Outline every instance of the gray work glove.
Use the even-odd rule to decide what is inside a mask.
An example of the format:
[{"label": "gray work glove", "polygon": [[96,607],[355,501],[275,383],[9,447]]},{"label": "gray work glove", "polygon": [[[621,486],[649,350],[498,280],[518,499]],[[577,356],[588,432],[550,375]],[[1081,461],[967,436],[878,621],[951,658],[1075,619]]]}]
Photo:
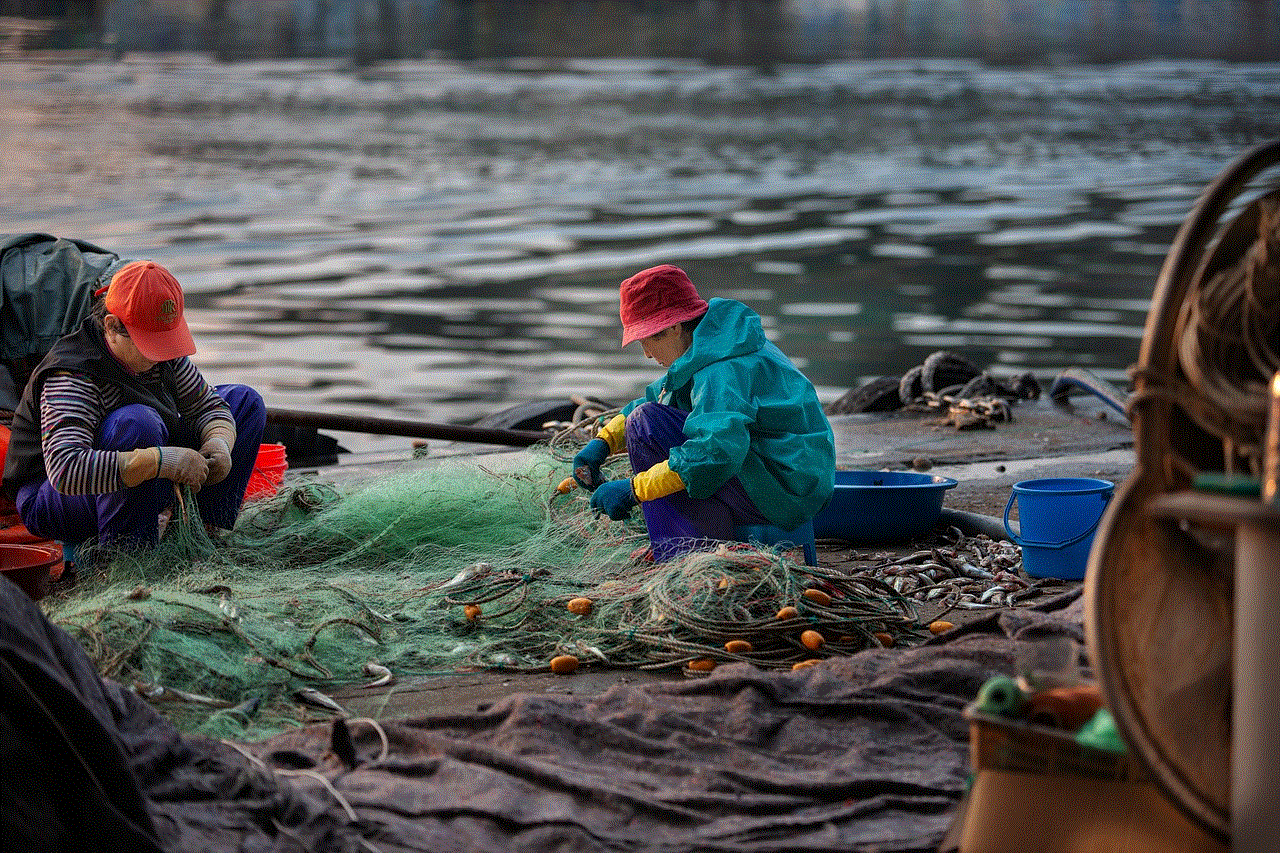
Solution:
[{"label": "gray work glove", "polygon": [[207,462],[208,466],[208,475],[205,481],[205,485],[211,485],[222,481],[228,474],[232,465],[230,454],[230,447],[227,441],[221,437],[210,437],[203,442],[200,452]]},{"label": "gray work glove", "polygon": [[190,448],[179,446],[166,446],[160,448],[160,460],[158,477],[168,479],[179,485],[185,485],[197,489],[205,483],[209,476],[210,465],[201,453]]}]

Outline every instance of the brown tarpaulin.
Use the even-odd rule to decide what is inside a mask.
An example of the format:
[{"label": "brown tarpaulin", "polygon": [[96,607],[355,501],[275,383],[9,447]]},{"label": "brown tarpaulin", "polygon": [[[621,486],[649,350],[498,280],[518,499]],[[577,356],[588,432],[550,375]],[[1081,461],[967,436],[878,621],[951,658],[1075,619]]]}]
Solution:
[{"label": "brown tarpaulin", "polygon": [[[114,726],[165,850],[500,851],[928,851],[938,848],[969,776],[967,725],[960,713],[990,675],[1012,672],[1020,645],[1063,635],[1082,640],[1077,596],[1070,594],[1045,606],[1054,612],[1010,611],[976,622],[915,648],[873,650],[797,672],[765,672],[746,665],[727,666],[700,680],[617,687],[599,696],[515,695],[481,713],[381,724],[389,743],[366,721],[315,725],[258,743],[233,745],[179,734],[147,705],[109,681],[89,690],[85,701]],[[4,623],[32,619],[33,605],[15,617],[7,594]],[[61,666],[79,670],[89,662],[63,650]],[[44,624],[36,632],[59,644],[70,638]],[[6,801],[23,793],[5,768]]]}]

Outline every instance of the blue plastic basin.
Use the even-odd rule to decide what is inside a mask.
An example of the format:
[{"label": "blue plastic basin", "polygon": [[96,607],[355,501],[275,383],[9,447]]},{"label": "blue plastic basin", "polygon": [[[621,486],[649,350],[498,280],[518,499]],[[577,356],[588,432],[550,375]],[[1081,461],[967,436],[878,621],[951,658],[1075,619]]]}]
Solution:
[{"label": "blue plastic basin", "polygon": [[908,540],[931,530],[940,518],[945,491],[958,485],[957,481],[948,477],[910,472],[898,472],[863,470],[835,471],[835,490],[830,500],[813,520],[815,537],[819,539],[839,539],[855,543],[883,543]]}]

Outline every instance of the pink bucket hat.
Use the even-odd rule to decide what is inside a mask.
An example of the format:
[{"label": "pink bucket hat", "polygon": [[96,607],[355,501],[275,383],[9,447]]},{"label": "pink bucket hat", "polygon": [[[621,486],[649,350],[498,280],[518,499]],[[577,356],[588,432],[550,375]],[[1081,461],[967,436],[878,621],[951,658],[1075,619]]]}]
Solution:
[{"label": "pink bucket hat", "polygon": [[620,316],[623,326],[623,346],[702,315],[708,310],[708,303],[700,297],[686,273],[675,265],[665,264],[644,270],[623,281],[620,287]]}]

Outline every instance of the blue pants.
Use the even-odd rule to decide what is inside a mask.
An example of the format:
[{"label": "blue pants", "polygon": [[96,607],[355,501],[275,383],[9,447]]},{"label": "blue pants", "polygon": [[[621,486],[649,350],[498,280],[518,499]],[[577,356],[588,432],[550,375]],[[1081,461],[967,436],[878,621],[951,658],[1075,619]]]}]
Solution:
[{"label": "blue pants", "polygon": [[[77,544],[96,537],[103,543],[127,547],[152,547],[158,542],[157,516],[173,503],[175,486],[169,479],[156,478],[121,491],[95,495],[65,495],[55,490],[47,480],[29,484],[19,490],[16,501],[20,516],[29,531],[44,538]],[[218,385],[215,390],[229,405],[236,423],[237,435],[230,472],[221,482],[200,488],[196,502],[203,522],[226,530],[234,526],[259,449],[266,418],[265,404],[257,391],[243,384]],[[100,425],[95,442],[95,449],[123,451],[155,446],[183,446],[199,449],[200,439],[181,423],[177,435],[170,435],[162,418],[154,409],[141,404],[128,404],[110,412]]]},{"label": "blue pants", "polygon": [[[685,490],[641,504],[655,560],[661,562],[720,541],[732,541],[735,525],[770,524],[746,493],[735,475],[707,499],[692,499]],[[625,429],[627,449],[633,472],[641,472],[668,458],[671,450],[687,439],[682,429],[688,413],[670,406],[647,401],[636,408],[627,416]]]}]

